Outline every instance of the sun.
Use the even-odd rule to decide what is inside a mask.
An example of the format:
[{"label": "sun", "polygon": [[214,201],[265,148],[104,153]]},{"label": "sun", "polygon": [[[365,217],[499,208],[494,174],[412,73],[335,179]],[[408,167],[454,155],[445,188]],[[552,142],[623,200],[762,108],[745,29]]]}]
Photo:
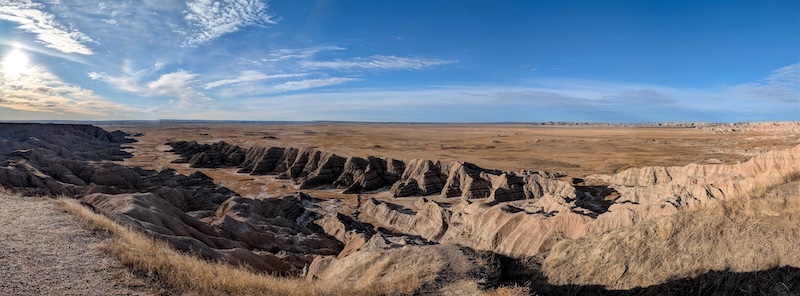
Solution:
[{"label": "sun", "polygon": [[27,72],[29,68],[28,58],[26,54],[21,50],[15,48],[6,55],[2,62],[2,71],[4,75],[8,78],[14,79],[19,78],[23,74]]}]

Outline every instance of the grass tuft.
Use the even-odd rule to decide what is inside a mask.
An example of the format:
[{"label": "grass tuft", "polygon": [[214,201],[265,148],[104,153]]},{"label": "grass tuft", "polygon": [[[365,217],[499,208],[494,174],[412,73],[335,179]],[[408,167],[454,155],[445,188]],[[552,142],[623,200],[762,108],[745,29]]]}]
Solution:
[{"label": "grass tuft", "polygon": [[519,286],[507,286],[503,287],[500,287],[496,289],[487,292],[482,295],[486,296],[521,296],[532,295],[529,287]]}]

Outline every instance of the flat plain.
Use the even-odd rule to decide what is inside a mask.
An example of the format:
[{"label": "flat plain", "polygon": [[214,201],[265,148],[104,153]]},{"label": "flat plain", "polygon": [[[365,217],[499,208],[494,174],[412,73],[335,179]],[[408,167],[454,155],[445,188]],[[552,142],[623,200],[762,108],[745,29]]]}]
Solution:
[{"label": "flat plain", "polygon": [[[388,294],[495,295],[574,295],[583,293],[648,295],[721,293],[733,295],[745,290],[790,295],[800,288],[800,249],[796,245],[800,175],[800,122],[725,124],[674,123],[637,125],[561,124],[425,124],[165,122],[141,122],[127,125],[105,125],[7,124],[0,126],[0,170],[0,184],[10,194],[71,197],[58,200],[63,209],[75,215],[83,226],[109,235],[97,248],[156,285],[151,290],[206,295],[384,295]],[[111,288],[125,284],[111,278]],[[25,216],[36,220],[37,212]]]},{"label": "flat plain", "polygon": [[[387,157],[406,160],[417,159],[470,162],[484,168],[515,172],[522,170],[566,173],[566,178],[573,177],[580,178],[594,174],[614,174],[629,168],[649,166],[683,166],[691,163],[710,164],[737,164],[764,152],[790,148],[800,143],[800,136],[796,123],[772,123],[701,127],[697,128],[683,127],[579,125],[501,124],[404,124],[358,123],[235,124],[225,123],[154,123],[146,124],[101,126],[108,130],[118,129],[131,133],[142,133],[137,142],[130,144],[134,157],[126,160],[123,164],[151,169],[173,168],[186,175],[196,170],[185,164],[170,163],[177,158],[164,143],[172,141],[195,141],[206,144],[222,141],[245,148],[257,146],[276,147],[314,148],[346,157]],[[234,169],[204,169],[204,173],[243,195],[282,194],[287,192],[285,184],[272,182],[271,177],[236,174]],[[328,196],[332,193],[317,192],[317,196]]]}]

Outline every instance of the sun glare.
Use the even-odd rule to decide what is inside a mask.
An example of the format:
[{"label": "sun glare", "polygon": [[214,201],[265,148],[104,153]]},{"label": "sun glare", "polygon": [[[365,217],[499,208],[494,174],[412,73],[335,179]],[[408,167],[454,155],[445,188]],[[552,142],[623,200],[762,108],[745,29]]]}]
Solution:
[{"label": "sun glare", "polygon": [[10,52],[9,52],[2,62],[2,70],[5,76],[9,78],[15,79],[27,72],[28,68],[28,59],[25,53],[19,49],[14,49]]}]

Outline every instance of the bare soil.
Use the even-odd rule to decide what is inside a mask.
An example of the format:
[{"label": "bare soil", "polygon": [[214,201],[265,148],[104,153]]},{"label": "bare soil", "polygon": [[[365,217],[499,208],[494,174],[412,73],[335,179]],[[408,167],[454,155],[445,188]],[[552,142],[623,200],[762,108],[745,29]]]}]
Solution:
[{"label": "bare soil", "polygon": [[74,218],[62,210],[50,199],[9,195],[0,193],[0,232],[2,236],[0,243],[0,295],[150,295],[154,293],[143,279],[132,274],[117,262],[96,250],[96,246],[102,242],[101,234],[84,230]]},{"label": "bare soil", "polygon": [[[170,148],[162,144],[169,141],[194,140],[203,143],[223,141],[246,148],[257,146],[295,147],[304,148],[312,147],[346,156],[373,156],[400,159],[422,159],[471,162],[485,168],[509,171],[529,170],[566,173],[568,177],[582,177],[593,174],[612,174],[631,167],[654,166],[680,166],[692,163],[709,163],[732,164],[743,161],[764,152],[789,148],[800,143],[800,135],[796,130],[770,126],[731,133],[716,133],[709,129],[662,127],[558,126],[544,126],[525,124],[402,124],[346,123],[268,124],[152,123],[102,127],[108,130],[120,129],[127,132],[145,134],[137,138],[140,142],[131,144],[134,157],[122,163],[152,169],[174,168],[185,175],[197,170],[185,164],[170,164],[178,156],[164,152]],[[271,177],[235,174],[236,169],[202,169],[212,178],[245,196],[270,195],[292,191],[289,183],[272,181]],[[337,195],[316,191],[315,196]]]}]

